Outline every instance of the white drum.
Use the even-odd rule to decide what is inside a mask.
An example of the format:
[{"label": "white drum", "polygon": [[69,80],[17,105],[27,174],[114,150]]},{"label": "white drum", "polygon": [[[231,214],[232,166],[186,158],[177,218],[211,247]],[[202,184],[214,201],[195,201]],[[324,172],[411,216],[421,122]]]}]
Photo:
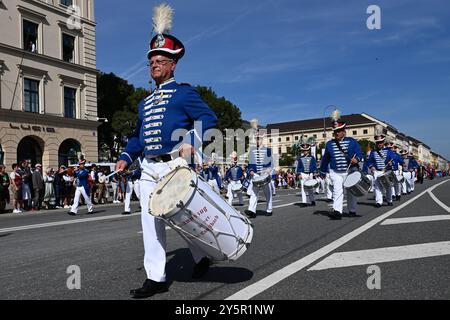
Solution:
[{"label": "white drum", "polygon": [[256,174],[254,175],[252,181],[254,186],[258,187],[262,187],[266,185],[271,181],[271,177],[270,174],[266,173],[264,174],[258,175]]},{"label": "white drum", "polygon": [[160,180],[150,198],[150,214],[162,219],[171,227],[177,231],[181,236],[205,253],[214,261],[236,260],[246,251],[252,241],[253,233],[253,227],[250,221],[231,206],[219,195],[213,191],[209,184],[187,167],[180,167],[173,170]]},{"label": "white drum", "polygon": [[241,191],[243,186],[242,185],[240,181],[231,181],[230,183],[232,191],[235,192]]},{"label": "white drum", "polygon": [[312,191],[316,189],[319,183],[320,182],[316,179],[308,179],[304,181],[303,185],[305,190],[309,190]]},{"label": "white drum", "polygon": [[361,197],[367,194],[371,186],[371,180],[364,174],[358,171],[356,171],[347,175],[347,176],[344,182],[344,187],[349,190],[350,193],[357,197]]},{"label": "white drum", "polygon": [[397,181],[399,183],[403,183],[405,178],[404,177],[403,175],[396,175]]}]

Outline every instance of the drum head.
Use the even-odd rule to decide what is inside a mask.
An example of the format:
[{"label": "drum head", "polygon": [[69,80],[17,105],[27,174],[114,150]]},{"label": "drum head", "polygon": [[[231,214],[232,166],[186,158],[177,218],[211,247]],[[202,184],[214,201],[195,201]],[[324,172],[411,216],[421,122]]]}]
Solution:
[{"label": "drum head", "polygon": [[361,173],[356,171],[348,175],[345,181],[344,182],[344,187],[348,188],[353,186],[358,183],[361,179]]},{"label": "drum head", "polygon": [[168,216],[181,210],[181,207],[177,207],[181,200],[184,205],[190,200],[195,190],[195,188],[191,186],[191,182],[197,180],[196,174],[187,167],[180,167],[170,172],[159,181],[154,190],[150,198],[149,208],[152,215],[157,216]]},{"label": "drum head", "polygon": [[308,179],[310,180],[306,180],[304,183],[305,186],[308,187],[314,187],[318,184],[317,180],[313,179]]}]

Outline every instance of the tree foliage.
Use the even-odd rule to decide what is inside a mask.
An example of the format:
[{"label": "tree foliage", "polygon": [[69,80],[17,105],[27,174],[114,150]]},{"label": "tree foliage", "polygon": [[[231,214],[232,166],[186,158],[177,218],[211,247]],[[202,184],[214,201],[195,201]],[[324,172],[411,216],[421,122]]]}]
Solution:
[{"label": "tree foliage", "polygon": [[197,86],[196,88],[204,102],[214,111],[218,119],[218,129],[223,131],[226,129],[237,129],[242,127],[241,112],[239,108],[229,101],[223,97],[218,97],[216,93],[209,87]]}]

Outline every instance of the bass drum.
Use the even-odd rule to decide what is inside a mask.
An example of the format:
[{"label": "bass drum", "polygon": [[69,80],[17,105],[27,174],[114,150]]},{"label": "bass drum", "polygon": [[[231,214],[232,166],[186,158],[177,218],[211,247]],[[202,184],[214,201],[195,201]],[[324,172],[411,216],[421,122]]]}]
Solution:
[{"label": "bass drum", "polygon": [[219,195],[212,190],[211,186],[188,167],[179,167],[169,173],[160,180],[150,198],[149,208],[152,215],[163,220],[187,241],[198,248],[214,261],[236,260],[248,249],[253,237],[253,227],[249,219],[231,206]]}]

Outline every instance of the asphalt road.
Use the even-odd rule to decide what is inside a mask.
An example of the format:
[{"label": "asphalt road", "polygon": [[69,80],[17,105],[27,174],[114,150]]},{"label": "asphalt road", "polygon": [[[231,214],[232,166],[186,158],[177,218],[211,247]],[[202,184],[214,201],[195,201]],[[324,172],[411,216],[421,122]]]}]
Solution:
[{"label": "asphalt road", "polygon": [[[274,198],[274,216],[265,217],[262,210],[254,220],[254,238],[248,251],[236,261],[216,263],[202,280],[191,279],[193,261],[185,241],[172,229],[167,230],[167,275],[170,286],[169,292],[155,296],[149,299],[180,300],[203,299],[444,299],[450,299],[450,179],[439,179],[416,186],[415,192],[402,198],[394,207],[374,208],[373,194],[360,198],[357,217],[345,217],[337,222],[327,217],[331,205],[318,196],[317,206],[304,208],[297,205],[300,200],[297,190],[280,190]],[[139,212],[129,216],[122,216],[123,206],[111,205],[96,208],[95,215],[87,215],[86,206],[79,211],[80,215],[73,218],[62,211],[1,215],[0,220],[0,299],[129,299],[129,290],[140,286],[146,278],[142,263],[143,249]],[[81,288],[69,290],[66,282],[71,275],[67,272],[67,268],[74,265],[80,268]],[[262,201],[257,208],[264,210],[266,204]],[[132,209],[138,210],[137,203],[132,203]]]}]

